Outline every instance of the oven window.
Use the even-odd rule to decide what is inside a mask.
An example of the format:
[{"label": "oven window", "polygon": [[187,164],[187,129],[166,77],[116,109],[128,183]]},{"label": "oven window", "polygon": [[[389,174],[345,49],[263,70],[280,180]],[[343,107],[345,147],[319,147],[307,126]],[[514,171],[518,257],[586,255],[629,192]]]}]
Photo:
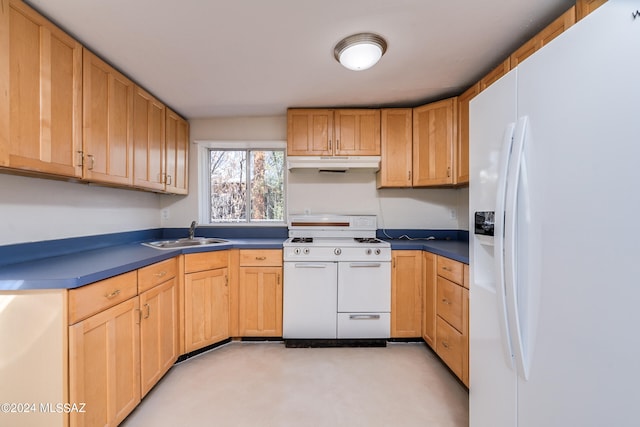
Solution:
[{"label": "oven window", "polygon": [[245,223],[256,224],[283,223],[285,208],[285,153],[283,149],[220,149],[210,148],[208,152],[209,192],[209,220],[211,224],[230,223],[238,224]]}]

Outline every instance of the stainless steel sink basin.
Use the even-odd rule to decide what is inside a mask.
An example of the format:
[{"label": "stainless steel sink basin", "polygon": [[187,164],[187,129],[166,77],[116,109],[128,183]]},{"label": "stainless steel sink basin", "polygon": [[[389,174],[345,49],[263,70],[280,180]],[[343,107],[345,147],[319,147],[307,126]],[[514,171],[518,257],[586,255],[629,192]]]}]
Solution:
[{"label": "stainless steel sink basin", "polygon": [[228,243],[228,240],[215,238],[196,237],[192,239],[188,238],[165,240],[143,243],[144,245],[159,249],[176,249],[189,247],[204,246],[208,246]]}]

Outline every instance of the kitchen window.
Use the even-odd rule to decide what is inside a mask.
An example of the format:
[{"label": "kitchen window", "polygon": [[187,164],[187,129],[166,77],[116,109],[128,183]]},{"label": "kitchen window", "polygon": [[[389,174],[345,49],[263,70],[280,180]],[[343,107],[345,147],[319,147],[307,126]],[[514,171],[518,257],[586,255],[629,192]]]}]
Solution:
[{"label": "kitchen window", "polygon": [[236,143],[218,144],[212,143],[205,149],[202,166],[205,177],[202,181],[203,196],[206,193],[203,215],[206,222],[217,225],[221,224],[282,225],[285,220],[285,182],[286,160],[284,147],[270,146],[263,143]]}]

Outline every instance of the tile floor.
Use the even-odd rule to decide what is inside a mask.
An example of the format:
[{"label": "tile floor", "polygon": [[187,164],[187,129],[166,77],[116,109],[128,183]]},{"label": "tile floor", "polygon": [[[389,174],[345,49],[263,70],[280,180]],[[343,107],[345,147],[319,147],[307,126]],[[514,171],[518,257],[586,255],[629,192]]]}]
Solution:
[{"label": "tile floor", "polygon": [[121,425],[126,427],[199,426],[250,427],[393,426],[468,427],[468,392],[447,370],[432,352],[423,343],[393,343],[384,348],[286,348],[282,342],[234,342],[185,361],[173,367]]}]

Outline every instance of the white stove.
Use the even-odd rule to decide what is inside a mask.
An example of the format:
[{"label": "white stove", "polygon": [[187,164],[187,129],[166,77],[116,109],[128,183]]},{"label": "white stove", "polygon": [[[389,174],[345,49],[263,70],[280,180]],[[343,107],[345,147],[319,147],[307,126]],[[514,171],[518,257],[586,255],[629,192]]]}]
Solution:
[{"label": "white stove", "polygon": [[289,224],[289,239],[284,242],[284,255],[283,337],[287,340],[296,339],[387,339],[390,333],[391,259],[390,244],[376,238],[376,217],[371,215],[301,215],[291,217]]}]

